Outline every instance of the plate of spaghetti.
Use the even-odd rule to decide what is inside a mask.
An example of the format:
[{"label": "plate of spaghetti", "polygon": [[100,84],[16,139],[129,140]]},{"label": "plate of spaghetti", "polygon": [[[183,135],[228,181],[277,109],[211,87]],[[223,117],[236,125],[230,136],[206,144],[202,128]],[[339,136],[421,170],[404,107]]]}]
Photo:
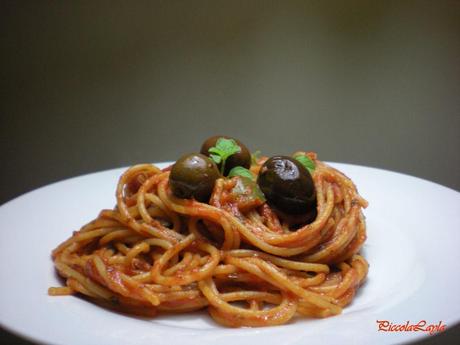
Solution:
[{"label": "plate of spaghetti", "polygon": [[424,320],[427,326],[442,323],[443,329],[459,322],[460,298],[455,292],[460,286],[460,279],[451,273],[460,257],[457,247],[460,225],[460,193],[442,186],[410,176],[378,169],[323,161],[313,152],[299,150],[290,155],[267,156],[251,151],[237,139],[224,136],[214,136],[204,141],[199,152],[179,156],[174,162],[141,164],[87,175],[52,184],[14,199],[0,208],[0,272],[3,277],[0,298],[0,324],[15,333],[38,342],[57,344],[122,344],[126,343],[147,344],[168,340],[171,344],[251,343],[261,340],[269,344],[317,342],[364,343],[392,343],[412,340],[435,333],[440,328],[409,332],[385,331],[381,322],[394,325]]}]

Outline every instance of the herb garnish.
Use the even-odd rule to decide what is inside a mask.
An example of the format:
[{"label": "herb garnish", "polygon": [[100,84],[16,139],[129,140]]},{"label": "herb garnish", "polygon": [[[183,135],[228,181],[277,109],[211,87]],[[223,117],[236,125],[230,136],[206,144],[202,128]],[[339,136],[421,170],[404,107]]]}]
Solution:
[{"label": "herb garnish", "polygon": [[225,170],[225,163],[228,158],[233,154],[241,152],[241,148],[236,142],[236,141],[232,139],[227,139],[222,137],[217,140],[216,145],[208,149],[210,153],[210,158],[217,164],[221,164],[220,169],[221,174],[223,175]]},{"label": "herb garnish", "polygon": [[251,161],[253,165],[257,165],[257,163],[261,156],[261,151],[259,150],[257,150],[251,154]]},{"label": "herb garnish", "polygon": [[241,166],[236,166],[232,168],[228,174],[229,179],[230,178],[236,176],[240,176],[248,178],[253,181],[255,181],[255,177],[253,173],[249,170]]},{"label": "herb garnish", "polygon": [[232,191],[236,194],[243,198],[244,198],[248,201],[257,201],[258,203],[262,203],[266,201],[265,197],[263,193],[257,183],[251,179],[244,176],[239,176],[235,186]]},{"label": "herb garnish", "polygon": [[315,169],[315,163],[307,156],[302,154],[298,154],[294,156],[294,160],[295,159],[301,163],[309,172],[311,175]]},{"label": "herb garnish", "polygon": [[266,201],[265,197],[259,186],[256,182],[256,176],[249,170],[241,166],[236,166],[229,171],[228,178],[235,177],[235,176],[239,177],[234,188],[233,187],[233,192],[242,197],[246,199],[246,201],[253,200],[257,200],[262,203]]}]

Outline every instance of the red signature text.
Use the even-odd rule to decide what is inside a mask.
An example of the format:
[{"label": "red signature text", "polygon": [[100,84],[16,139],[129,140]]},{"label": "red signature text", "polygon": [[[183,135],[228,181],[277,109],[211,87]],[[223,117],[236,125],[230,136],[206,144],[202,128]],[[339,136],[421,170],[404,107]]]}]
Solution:
[{"label": "red signature text", "polygon": [[432,335],[436,333],[444,331],[446,329],[446,325],[441,321],[436,324],[430,324],[425,320],[421,320],[416,323],[411,323],[410,321],[406,321],[406,323],[401,324],[393,323],[387,320],[376,320],[378,327],[378,331],[387,332],[426,332]]}]

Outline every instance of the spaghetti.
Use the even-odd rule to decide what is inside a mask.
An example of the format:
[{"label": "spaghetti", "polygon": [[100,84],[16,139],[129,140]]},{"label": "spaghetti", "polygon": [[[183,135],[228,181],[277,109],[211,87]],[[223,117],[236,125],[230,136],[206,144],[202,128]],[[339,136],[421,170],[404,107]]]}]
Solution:
[{"label": "spaghetti", "polygon": [[[362,209],[368,204],[358,193],[352,181],[340,172],[317,159],[316,154],[300,152],[316,164],[312,176],[316,193],[316,216],[312,222],[300,225],[291,217],[278,213],[266,203],[250,203],[233,195],[239,177],[221,177],[217,179],[208,202],[179,198],[172,193],[169,181],[170,169],[161,170],[154,165],[144,164],[131,167],[120,177],[116,191],[116,205],[114,209],[102,210],[97,218],[86,225],[52,251],[52,256],[56,269],[66,282],[65,287],[53,287],[49,289],[49,295],[66,295],[79,293],[102,305],[125,312],[151,316],[161,312],[186,312],[206,308],[214,320],[223,325],[232,327],[249,326],[253,327],[283,324],[298,316],[325,317],[341,313],[343,307],[350,303],[368,273],[368,262],[358,253],[366,238],[366,228]],[[256,175],[267,158],[262,156],[250,165],[250,171]]]}]

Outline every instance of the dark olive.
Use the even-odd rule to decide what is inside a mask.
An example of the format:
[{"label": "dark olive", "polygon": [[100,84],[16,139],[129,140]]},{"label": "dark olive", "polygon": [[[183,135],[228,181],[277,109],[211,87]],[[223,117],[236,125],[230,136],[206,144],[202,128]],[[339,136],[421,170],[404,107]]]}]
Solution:
[{"label": "dark olive", "polygon": [[208,201],[213,190],[215,181],[219,178],[220,174],[216,165],[211,159],[201,154],[187,154],[189,155],[182,156],[173,166],[170,173],[169,180],[170,187],[175,196],[182,198],[194,198],[199,201],[204,202]]},{"label": "dark olive", "polygon": [[247,147],[237,139],[227,136],[214,136],[209,138],[202,144],[200,152],[201,153],[207,156],[211,156],[210,155],[209,149],[215,146],[217,141],[219,138],[232,139],[236,142],[241,149],[241,151],[232,155],[226,160],[225,167],[224,175],[227,175],[232,168],[236,166],[241,166],[247,168],[249,168],[251,164],[251,155]]},{"label": "dark olive", "polygon": [[267,160],[263,165],[260,170],[257,181],[269,204],[283,212],[290,214],[304,214],[310,211],[316,207],[316,195],[313,180],[307,169],[299,162],[291,157],[283,156],[274,156]]}]

